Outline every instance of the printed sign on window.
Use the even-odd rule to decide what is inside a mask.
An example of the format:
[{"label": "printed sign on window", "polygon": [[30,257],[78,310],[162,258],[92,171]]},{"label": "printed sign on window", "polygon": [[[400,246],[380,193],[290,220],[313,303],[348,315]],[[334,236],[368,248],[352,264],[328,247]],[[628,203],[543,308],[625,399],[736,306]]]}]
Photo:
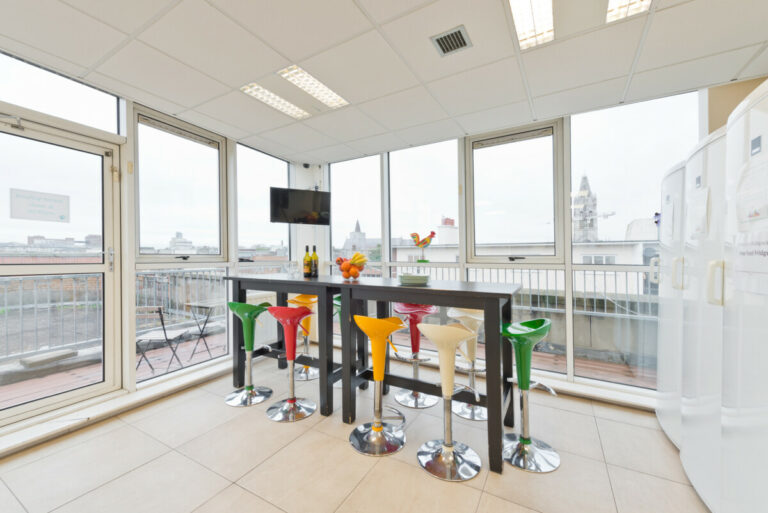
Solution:
[{"label": "printed sign on window", "polygon": [[17,189],[10,189],[10,217],[14,219],[22,219],[40,221],[70,223],[70,219],[69,196],[63,195]]}]

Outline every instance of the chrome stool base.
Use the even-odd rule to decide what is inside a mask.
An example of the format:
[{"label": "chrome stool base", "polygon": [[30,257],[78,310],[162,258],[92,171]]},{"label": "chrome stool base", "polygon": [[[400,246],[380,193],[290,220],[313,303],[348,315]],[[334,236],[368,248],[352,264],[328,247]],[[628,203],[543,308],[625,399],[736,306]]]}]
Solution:
[{"label": "chrome stool base", "polygon": [[294,377],[296,381],[309,381],[314,380],[319,378],[319,369],[312,367],[308,367],[300,366],[294,370]]},{"label": "chrome stool base", "polygon": [[270,388],[261,386],[255,386],[249,390],[244,388],[236,390],[226,396],[225,401],[227,405],[235,407],[246,407],[255,405],[260,403],[271,397],[273,392]]},{"label": "chrome stool base", "polygon": [[414,392],[406,389],[399,389],[394,395],[395,401],[404,406],[416,409],[422,409],[431,407],[437,404],[440,401],[438,397],[426,394]]},{"label": "chrome stool base", "polygon": [[487,421],[488,416],[486,407],[460,402],[453,402],[452,407],[452,412],[462,418],[475,421]]},{"label": "chrome stool base", "polygon": [[508,463],[516,467],[529,472],[540,473],[552,472],[558,468],[560,464],[560,456],[551,446],[535,438],[530,438],[530,444],[523,444],[519,435],[515,433],[505,434],[503,441],[504,446],[502,457]]},{"label": "chrome stool base", "polygon": [[269,407],[266,413],[269,419],[278,422],[292,422],[302,420],[310,416],[316,411],[317,407],[316,403],[312,400],[301,398],[296,398],[294,403],[290,403],[287,399],[278,402]]},{"label": "chrome stool base", "polygon": [[382,423],[382,430],[378,432],[372,430],[374,423],[370,422],[358,426],[353,430],[349,437],[349,442],[355,450],[362,454],[372,456],[384,456],[398,452],[403,448],[406,441],[406,436],[402,426],[388,423]]},{"label": "chrome stool base", "polygon": [[421,446],[417,453],[417,459],[421,467],[437,478],[448,481],[467,481],[477,476],[481,469],[481,461],[479,455],[464,443],[454,441],[451,448],[444,446],[444,439],[428,441]]}]

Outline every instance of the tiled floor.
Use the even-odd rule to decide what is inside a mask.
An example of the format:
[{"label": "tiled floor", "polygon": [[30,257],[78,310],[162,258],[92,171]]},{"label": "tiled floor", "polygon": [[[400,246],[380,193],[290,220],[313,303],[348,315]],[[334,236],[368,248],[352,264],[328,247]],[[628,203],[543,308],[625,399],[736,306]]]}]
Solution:
[{"label": "tiled floor", "polygon": [[[340,389],[335,389],[335,412],[330,418],[317,414],[293,425],[272,423],[263,414],[269,402],[246,409],[229,408],[221,399],[231,388],[230,377],[224,377],[159,401],[0,461],[0,512],[7,513],[74,512],[78,513],[137,512],[226,512],[389,512],[624,513],[707,512],[686,479],[675,450],[660,430],[652,414],[576,398],[532,395],[532,432],[557,448],[562,456],[562,467],[552,474],[534,475],[506,466],[502,475],[484,471],[475,479],[462,484],[442,482],[428,475],[416,464],[415,450],[425,440],[442,436],[441,407],[418,411],[405,408],[408,441],[402,452],[387,458],[365,457],[354,452],[347,440],[351,427],[340,421]],[[454,437],[470,445],[487,461],[485,424],[454,418]],[[256,383],[272,386],[278,399],[287,396],[287,375],[270,360],[255,364]],[[368,420],[372,410],[371,388],[359,392],[358,421]],[[317,381],[297,384],[297,394],[317,399]],[[434,371],[424,370],[424,379],[437,379]]]}]

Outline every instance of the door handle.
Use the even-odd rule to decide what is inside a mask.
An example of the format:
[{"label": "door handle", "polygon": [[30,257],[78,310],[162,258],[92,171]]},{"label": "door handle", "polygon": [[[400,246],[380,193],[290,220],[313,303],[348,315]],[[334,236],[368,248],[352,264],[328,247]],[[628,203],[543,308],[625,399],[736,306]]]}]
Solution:
[{"label": "door handle", "polygon": [[[724,304],[724,293],[723,289],[724,271],[724,260],[714,260],[709,262],[707,273],[707,301],[711,304],[721,306]],[[715,284],[715,278],[718,268],[720,271],[720,275],[717,281],[717,288]],[[715,295],[716,288],[719,289],[719,294]]]},{"label": "door handle", "polygon": [[108,267],[108,269],[111,273],[114,269],[114,249],[111,247],[109,247],[107,253]]},{"label": "door handle", "polygon": [[659,257],[654,257],[650,259],[650,268],[649,281],[655,284],[659,284],[659,267],[660,261]]},{"label": "door handle", "polygon": [[[672,279],[672,287],[676,289],[682,290],[684,287],[684,257],[678,257],[673,260]],[[679,273],[681,278],[678,283],[678,268],[681,272]]]}]

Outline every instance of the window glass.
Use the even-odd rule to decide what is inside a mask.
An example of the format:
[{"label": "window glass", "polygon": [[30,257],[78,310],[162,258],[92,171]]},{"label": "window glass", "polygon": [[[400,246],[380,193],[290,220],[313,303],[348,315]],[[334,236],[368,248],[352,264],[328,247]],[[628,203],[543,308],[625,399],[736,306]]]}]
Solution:
[{"label": "window glass", "polygon": [[381,261],[381,198],[380,175],[380,157],[378,155],[348,161],[330,164],[331,204],[332,261],[339,256],[349,257],[355,252],[360,252],[366,255],[371,262]]},{"label": "window glass", "polygon": [[117,97],[27,63],[4,54],[0,53],[0,100],[106,131],[116,133],[118,128]]},{"label": "window glass", "polygon": [[[458,196],[458,141],[452,140],[398,151],[389,154],[391,239],[392,261],[414,262],[424,258],[433,262],[458,262],[459,255]],[[422,251],[416,244],[430,244]]]},{"label": "window glass", "polygon": [[284,161],[242,145],[237,144],[238,241],[238,254],[240,262],[256,262],[264,266],[263,272],[279,271],[289,259],[289,225],[284,223],[270,223],[270,187],[288,187],[288,164]]},{"label": "window glass", "polygon": [[145,255],[157,254],[166,255],[204,254],[221,255],[220,240],[220,172],[218,144],[198,138],[188,138],[140,121],[138,125],[138,146],[140,254]]}]

